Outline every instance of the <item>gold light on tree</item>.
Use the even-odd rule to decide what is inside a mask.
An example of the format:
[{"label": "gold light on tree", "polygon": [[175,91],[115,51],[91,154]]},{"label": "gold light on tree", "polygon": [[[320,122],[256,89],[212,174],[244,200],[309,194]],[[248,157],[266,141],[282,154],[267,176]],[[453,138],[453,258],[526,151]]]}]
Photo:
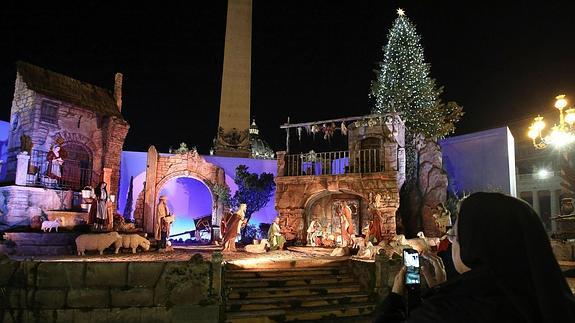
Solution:
[{"label": "gold light on tree", "polygon": [[559,125],[554,125],[551,129],[551,133],[545,136],[542,133],[546,126],[542,116],[536,116],[529,128],[528,135],[533,141],[535,148],[542,149],[550,144],[558,148],[560,148],[575,142],[575,133],[573,127],[575,120],[575,109],[571,108],[564,110],[568,104],[567,100],[564,95],[559,95],[555,98],[556,100],[554,106],[559,110],[560,116],[560,120]]}]

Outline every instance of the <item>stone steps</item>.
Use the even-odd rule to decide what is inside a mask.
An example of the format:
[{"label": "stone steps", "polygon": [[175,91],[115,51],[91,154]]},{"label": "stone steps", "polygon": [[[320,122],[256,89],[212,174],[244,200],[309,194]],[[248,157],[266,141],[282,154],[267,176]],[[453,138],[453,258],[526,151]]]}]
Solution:
[{"label": "stone steps", "polygon": [[226,316],[226,322],[231,322],[235,323],[244,322],[256,322],[260,321],[265,322],[283,322],[307,320],[315,320],[330,319],[348,317],[353,317],[367,315],[373,312],[375,308],[374,304],[370,302],[354,304],[320,306],[308,308],[303,308],[295,310],[291,309],[281,309],[238,312],[228,312]]},{"label": "stone steps", "polygon": [[360,287],[358,284],[348,285],[328,284],[326,285],[302,286],[278,287],[268,287],[260,288],[262,287],[246,288],[234,288],[228,295],[228,299],[242,299],[265,298],[282,296],[281,297],[316,295],[324,295],[338,293],[347,293],[360,291]]},{"label": "stone steps", "polygon": [[364,292],[357,292],[355,293],[347,293],[327,295],[308,296],[304,298],[298,296],[294,297],[281,297],[258,299],[248,299],[228,300],[226,306],[226,310],[230,311],[251,310],[279,309],[283,308],[285,309],[303,307],[301,308],[309,307],[342,304],[346,304],[367,302],[371,300],[371,297]]},{"label": "stone steps", "polygon": [[231,288],[254,287],[277,287],[300,286],[320,285],[342,283],[351,283],[355,280],[348,275],[336,275],[332,276],[328,275],[312,275],[299,277],[294,275],[295,276],[274,277],[247,278],[235,281],[231,281],[226,284],[226,286]]},{"label": "stone steps", "polygon": [[259,271],[255,270],[236,270],[226,271],[226,278],[231,280],[236,279],[263,278],[291,277],[312,276],[320,276],[346,274],[348,271],[347,267],[326,267],[324,268],[302,268],[280,269],[263,269]]},{"label": "stone steps", "polygon": [[226,322],[275,322],[298,321],[316,321],[339,318],[366,318],[372,313],[375,307],[373,300],[369,292],[363,291],[349,270],[346,262],[318,262],[318,266],[314,267],[307,264],[285,262],[284,264],[274,263],[272,268],[252,268],[242,269],[226,265],[224,272],[224,279]]}]

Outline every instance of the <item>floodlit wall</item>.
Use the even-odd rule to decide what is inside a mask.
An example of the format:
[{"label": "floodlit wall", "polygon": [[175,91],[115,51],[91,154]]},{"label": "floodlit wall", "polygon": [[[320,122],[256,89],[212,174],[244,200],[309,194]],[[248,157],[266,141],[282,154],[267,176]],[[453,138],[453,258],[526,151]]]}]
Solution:
[{"label": "floodlit wall", "polygon": [[442,150],[444,167],[449,177],[449,190],[461,193],[467,193],[481,191],[496,191],[516,196],[515,155],[514,139],[508,127],[503,127],[444,139],[439,142]]},{"label": "floodlit wall", "polygon": [[[126,207],[131,176],[134,176],[133,185],[132,216],[136,206],[136,201],[140,193],[143,189],[146,178],[146,172],[147,152],[142,152],[124,151],[122,154],[120,177],[120,186],[118,194],[118,213],[123,214]],[[212,156],[202,156],[206,161],[224,169],[226,177],[226,184],[230,187],[232,194],[238,189],[233,180],[236,167],[240,165],[244,165],[248,166],[248,171],[260,174],[264,172],[271,173],[276,177],[277,171],[277,160],[270,160],[230,157]],[[261,210],[253,214],[251,221],[252,224],[265,223],[271,223],[277,214],[274,208],[274,197],[273,194],[267,206]],[[182,198],[187,198],[196,199],[191,191],[189,195],[182,194]],[[197,203],[210,203],[212,202],[199,197]],[[166,156],[169,154],[160,154]]]},{"label": "floodlit wall", "polygon": [[6,121],[0,121],[0,160],[2,160],[2,165],[0,171],[0,182],[4,181],[6,176],[6,161],[8,156],[7,152],[8,146],[8,141],[10,129],[10,123]]}]

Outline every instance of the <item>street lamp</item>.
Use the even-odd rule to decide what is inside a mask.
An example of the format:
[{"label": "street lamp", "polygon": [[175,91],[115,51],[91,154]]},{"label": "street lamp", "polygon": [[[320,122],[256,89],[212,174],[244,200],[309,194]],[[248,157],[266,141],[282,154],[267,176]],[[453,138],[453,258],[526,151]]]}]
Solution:
[{"label": "street lamp", "polygon": [[559,95],[555,98],[556,100],[554,106],[559,110],[560,116],[560,121],[559,125],[554,125],[551,129],[551,133],[545,136],[542,135],[542,130],[546,127],[542,117],[538,115],[531,124],[528,131],[528,136],[533,140],[533,144],[537,150],[545,148],[550,144],[558,148],[560,148],[572,143],[575,142],[575,132],[573,126],[575,122],[575,108],[569,108],[563,111],[567,106],[568,102],[564,95]]}]

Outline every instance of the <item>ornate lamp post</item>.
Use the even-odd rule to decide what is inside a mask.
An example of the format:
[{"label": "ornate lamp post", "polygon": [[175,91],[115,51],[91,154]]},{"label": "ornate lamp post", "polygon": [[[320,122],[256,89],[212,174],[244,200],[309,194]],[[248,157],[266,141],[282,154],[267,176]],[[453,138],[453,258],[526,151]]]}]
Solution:
[{"label": "ornate lamp post", "polygon": [[[559,123],[553,126],[550,133],[546,135],[541,134],[546,125],[542,116],[536,116],[529,128],[528,135],[532,140],[533,144],[536,149],[545,149],[549,144],[559,149],[567,148],[575,142],[575,108],[571,107],[567,108],[568,102],[565,95],[556,96],[554,105],[559,111],[560,116]],[[560,208],[554,210],[553,203],[558,197],[551,193],[552,213],[550,219],[553,234],[559,234],[562,230],[558,228],[558,221],[575,219],[575,215],[573,212],[574,199],[566,197],[561,199]],[[568,154],[568,150],[562,150],[561,152],[563,161],[569,160]],[[562,192],[572,196],[571,189]],[[562,171],[567,172],[573,168],[568,167]]]},{"label": "ornate lamp post", "polygon": [[575,142],[575,130],[573,126],[575,122],[575,108],[569,108],[564,111],[568,104],[568,102],[564,95],[559,95],[555,98],[556,100],[554,106],[559,110],[560,116],[560,120],[559,125],[554,125],[551,129],[551,133],[545,136],[541,133],[545,127],[545,123],[542,117],[538,115],[529,127],[528,136],[533,140],[533,144],[537,150],[545,148],[550,144],[558,148],[561,148]]}]

